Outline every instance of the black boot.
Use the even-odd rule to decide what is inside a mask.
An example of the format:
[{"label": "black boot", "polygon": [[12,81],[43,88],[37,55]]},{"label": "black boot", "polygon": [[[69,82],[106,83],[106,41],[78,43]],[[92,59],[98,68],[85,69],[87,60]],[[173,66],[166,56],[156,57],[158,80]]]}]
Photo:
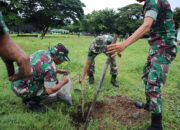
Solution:
[{"label": "black boot", "polygon": [[116,75],[112,75],[111,80],[112,85],[115,87],[119,87],[119,85],[117,81],[116,80],[117,75],[116,77]]},{"label": "black boot", "polygon": [[40,100],[36,98],[32,98],[34,99],[29,99],[29,100],[25,102],[26,106],[27,109],[34,112],[46,113],[47,111],[47,110],[41,103],[40,105]]},{"label": "black boot", "polygon": [[93,84],[94,82],[94,76],[89,76],[89,84]]},{"label": "black boot", "polygon": [[162,115],[160,114],[152,114],[151,119],[151,125],[146,129],[149,130],[163,130],[162,123]]},{"label": "black boot", "polygon": [[134,101],[134,105],[138,108],[141,109],[146,109],[144,110],[150,111],[149,106],[149,104],[147,102],[146,104],[142,102],[136,101],[135,103]]}]

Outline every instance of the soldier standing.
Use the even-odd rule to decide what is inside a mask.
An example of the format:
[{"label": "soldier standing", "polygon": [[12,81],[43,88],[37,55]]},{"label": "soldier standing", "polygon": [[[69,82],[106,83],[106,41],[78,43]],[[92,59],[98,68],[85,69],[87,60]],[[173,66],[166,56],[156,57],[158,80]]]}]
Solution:
[{"label": "soldier standing", "polygon": [[50,95],[55,93],[59,90],[66,84],[69,82],[69,79],[65,77],[59,82],[56,77],[57,73],[68,73],[68,70],[56,69],[56,65],[60,64],[65,61],[69,61],[68,55],[68,51],[65,47],[64,45],[59,43],[54,47],[48,49],[50,50],[46,51],[40,50],[34,53],[30,56],[30,61],[32,69],[32,76],[25,78],[24,79],[11,82],[11,87],[14,92],[17,96],[22,98],[27,108],[28,109],[32,111],[41,112],[43,113],[46,112],[46,108],[41,104],[41,101],[46,98]]},{"label": "soldier standing", "polygon": [[[111,44],[112,42],[113,37],[109,35],[102,35],[97,37],[96,37],[94,41],[90,44],[89,51],[86,62],[83,69],[82,75],[80,81],[81,82],[83,82],[85,78],[85,75],[88,74],[89,78],[89,84],[93,84],[94,82],[95,63],[94,58],[95,60],[95,57],[101,53],[105,53],[103,54],[107,55],[106,53],[106,49],[107,45]],[[117,81],[116,82],[117,73],[118,75],[117,67],[116,63],[115,58],[110,58],[110,74],[112,75],[111,80],[112,85],[116,87],[120,86],[119,85]]]},{"label": "soldier standing", "polygon": [[126,40],[121,43],[118,43],[111,45],[108,46],[108,53],[114,54],[112,56],[112,57],[123,51],[123,50],[149,32],[150,37],[148,42],[149,42],[150,47],[149,51],[149,55],[147,59],[147,63],[145,65],[142,78],[144,82],[145,86],[145,90],[146,98],[147,102],[145,104],[140,102],[135,102],[135,106],[140,108],[144,108],[152,112],[151,120],[151,124],[148,128],[148,130],[162,130],[162,109],[161,88],[165,82],[169,67],[169,66],[176,56],[177,50],[176,34],[175,25],[173,19],[173,14],[169,3],[168,0],[136,0],[139,2],[145,2],[144,7],[144,23]]}]

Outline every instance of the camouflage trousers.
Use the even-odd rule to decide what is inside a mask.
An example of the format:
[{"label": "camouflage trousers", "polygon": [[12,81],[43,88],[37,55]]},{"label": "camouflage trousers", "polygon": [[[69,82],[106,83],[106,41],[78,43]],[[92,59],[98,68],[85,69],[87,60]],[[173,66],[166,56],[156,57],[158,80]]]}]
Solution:
[{"label": "camouflage trousers", "polygon": [[[88,55],[88,59],[90,62],[89,70],[88,71],[88,75],[89,77],[94,75],[95,71],[95,57],[100,53],[94,53],[90,51]],[[118,72],[115,58],[110,58],[110,74],[116,76],[117,76]],[[107,56],[107,55],[105,52],[104,54]]]},{"label": "camouflage trousers", "polygon": [[165,83],[169,67],[170,64],[176,56],[177,50],[176,46],[171,48],[167,49],[158,49],[160,50],[156,53],[150,54],[147,59],[147,63],[145,65],[142,78],[144,82],[145,86],[145,92],[147,103],[151,112],[157,114],[162,113],[162,105],[161,92],[161,88]]}]

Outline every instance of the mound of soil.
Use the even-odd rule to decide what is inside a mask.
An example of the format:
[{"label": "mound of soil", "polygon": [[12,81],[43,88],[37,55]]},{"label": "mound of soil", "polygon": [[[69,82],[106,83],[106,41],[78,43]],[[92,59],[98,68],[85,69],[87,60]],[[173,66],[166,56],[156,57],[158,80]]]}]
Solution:
[{"label": "mound of soil", "polygon": [[[134,102],[135,100],[129,98],[121,95],[119,95],[114,97],[112,96],[105,96],[104,99],[105,99],[104,102],[96,102],[95,106],[90,116],[91,119],[97,118],[112,117],[116,120],[121,124],[128,125],[136,125],[140,123],[145,120],[149,120],[149,116],[148,112],[142,109],[138,109],[134,106]],[[82,117],[82,111],[81,107],[79,107],[78,112],[72,115],[73,121],[72,121],[75,126],[77,126],[84,123],[88,110],[88,109],[91,105],[91,102],[89,102],[84,104],[85,111],[84,112],[84,117]]]}]

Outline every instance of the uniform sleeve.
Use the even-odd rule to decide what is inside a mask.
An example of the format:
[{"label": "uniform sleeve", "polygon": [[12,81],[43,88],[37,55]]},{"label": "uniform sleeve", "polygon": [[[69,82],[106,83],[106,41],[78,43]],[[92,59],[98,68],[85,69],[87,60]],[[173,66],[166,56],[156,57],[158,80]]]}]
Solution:
[{"label": "uniform sleeve", "polygon": [[159,12],[158,4],[158,0],[149,0],[147,4],[146,2],[145,12],[144,10],[145,13],[145,17],[150,17],[154,19],[155,20],[156,20]]},{"label": "uniform sleeve", "polygon": [[4,34],[9,32],[9,30],[6,25],[3,18],[1,11],[0,13],[0,36]]},{"label": "uniform sleeve", "polygon": [[54,88],[57,82],[56,73],[56,68],[54,63],[52,64],[50,64],[46,72],[46,75],[44,77],[44,87],[47,88]]}]

